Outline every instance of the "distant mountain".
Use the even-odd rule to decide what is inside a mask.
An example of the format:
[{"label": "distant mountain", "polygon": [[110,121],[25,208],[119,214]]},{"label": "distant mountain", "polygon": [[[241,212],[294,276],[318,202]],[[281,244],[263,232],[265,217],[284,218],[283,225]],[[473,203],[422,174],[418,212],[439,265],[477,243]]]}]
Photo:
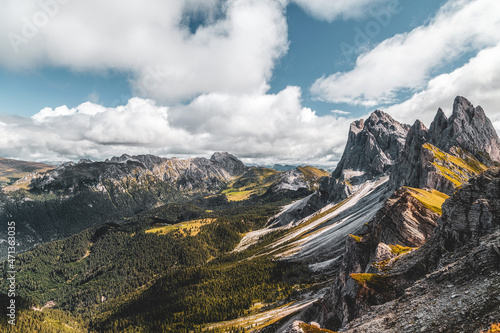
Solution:
[{"label": "distant mountain", "polygon": [[[284,172],[264,168],[248,167],[231,154],[216,152],[211,158],[171,159],[150,155],[129,156],[125,154],[102,162],[83,160],[78,163],[69,162],[42,173],[30,174],[17,181],[0,197],[0,201],[3,205],[0,215],[0,222],[16,221],[20,233],[18,250],[23,251],[45,242],[70,236],[87,228],[108,223],[119,223],[141,212],[162,204],[176,202],[184,202],[198,198],[210,197],[213,201],[218,200],[220,205],[262,196],[261,201],[270,200],[270,197],[293,198],[303,197],[318,189],[321,178],[330,175],[325,171],[310,167],[302,167]],[[0,237],[5,237],[5,231],[0,231]],[[0,249],[7,243],[0,243]],[[0,253],[0,259],[5,255]]]},{"label": "distant mountain", "polygon": [[293,165],[287,165],[275,164],[271,166],[265,166],[278,171],[287,171],[292,170],[298,167],[299,166]]},{"label": "distant mountain", "polygon": [[13,184],[16,181],[27,175],[32,173],[37,172],[41,173],[54,168],[56,167],[54,166],[42,163],[32,162],[23,161],[10,159],[0,158],[0,188]]}]

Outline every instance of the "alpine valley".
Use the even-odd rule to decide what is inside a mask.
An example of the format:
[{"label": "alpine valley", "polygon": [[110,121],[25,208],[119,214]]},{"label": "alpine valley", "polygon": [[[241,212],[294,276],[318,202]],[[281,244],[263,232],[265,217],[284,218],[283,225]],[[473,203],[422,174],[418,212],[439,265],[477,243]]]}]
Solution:
[{"label": "alpine valley", "polygon": [[214,153],[211,158],[170,159],[149,155],[113,157],[103,162],[83,161],[56,166],[0,159],[0,225],[15,222],[16,254],[14,262],[7,257],[9,246],[7,228],[0,229],[0,257],[3,261],[0,297],[2,309],[9,305],[10,265],[15,265],[16,326],[8,325],[9,316],[0,317],[0,332],[282,332],[286,333],[351,332],[500,332],[500,139],[480,105],[475,107],[465,98],[457,96],[449,119],[440,108],[429,128],[418,120],[412,125],[402,124],[381,110],[351,124],[344,153],[333,173],[312,166],[271,168],[247,166],[230,153]]}]

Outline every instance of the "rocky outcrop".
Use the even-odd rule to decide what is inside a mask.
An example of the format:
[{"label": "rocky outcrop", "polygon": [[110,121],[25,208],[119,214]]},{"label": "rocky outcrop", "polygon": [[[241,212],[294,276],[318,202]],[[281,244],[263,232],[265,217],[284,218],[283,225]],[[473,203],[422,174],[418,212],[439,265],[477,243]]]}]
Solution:
[{"label": "rocky outcrop", "polygon": [[424,153],[422,146],[428,141],[429,131],[421,121],[417,120],[410,129],[406,138],[405,144],[400,157],[398,164],[394,169],[391,175],[391,182],[394,189],[398,189],[402,186],[421,187],[421,183],[425,183],[426,173],[425,169],[428,165],[428,161],[422,157]]},{"label": "rocky outcrop", "polygon": [[[315,320],[328,329],[342,329],[347,332],[457,332],[475,332],[481,327],[487,327],[491,320],[499,318],[500,312],[500,209],[500,169],[485,170],[498,161],[499,141],[496,132],[480,107],[474,108],[464,97],[456,97],[450,119],[439,109],[429,129],[417,120],[403,138],[400,153],[390,154],[390,146],[381,144],[365,122],[357,121],[352,124],[345,152],[332,178],[324,182],[315,198],[322,198],[327,202],[346,198],[356,192],[362,182],[381,173],[390,173],[390,188],[397,191],[359,233],[347,238],[337,278],[319,305],[309,309],[303,320]],[[441,209],[441,205],[448,196],[452,195]],[[476,299],[462,295],[473,294]]]},{"label": "rocky outcrop", "polygon": [[410,128],[408,125],[400,123],[384,112],[377,110],[371,114],[369,118],[365,120],[359,120],[352,123],[350,127],[347,143],[343,155],[332,175],[331,179],[323,183],[320,189],[329,195],[327,201],[336,202],[340,202],[349,196],[355,191],[356,185],[360,185],[365,181],[382,175],[387,172],[399,159],[405,143],[405,139]]},{"label": "rocky outcrop", "polygon": [[338,329],[344,326],[352,320],[367,312],[372,305],[384,303],[396,296],[391,291],[382,286],[365,287],[351,277],[351,274],[367,274],[367,276],[375,276],[381,270],[385,270],[385,265],[390,263],[391,259],[398,257],[398,249],[406,250],[423,245],[432,235],[439,215],[423,205],[419,200],[417,200],[410,189],[402,188],[389,198],[383,207],[359,235],[354,235],[347,239],[343,256],[341,269],[336,280],[323,300],[319,314],[319,320],[322,326],[332,329]]},{"label": "rocky outcrop", "polygon": [[464,247],[473,247],[478,246],[481,238],[495,230],[500,229],[500,168],[493,168],[486,172],[480,176],[473,179],[446,202],[443,208],[443,217],[436,234],[436,238],[439,242],[447,251],[452,252]]},{"label": "rocky outcrop", "polygon": [[371,114],[369,118],[365,121],[361,120],[356,121],[351,124],[347,143],[342,157],[337,167],[331,176],[334,178],[339,178],[344,174],[349,171],[366,174],[369,178],[382,174],[397,161],[404,145],[406,136],[409,130],[409,126],[398,122],[384,112],[377,110]]},{"label": "rocky outcrop", "polygon": [[364,316],[346,325],[346,332],[362,332],[368,329],[372,332],[413,332],[417,331],[454,332],[475,332],[490,325],[493,320],[498,320],[500,311],[500,168],[494,168],[472,179],[443,205],[443,215],[434,236],[419,249],[405,256],[395,263],[387,277],[394,284],[398,298],[379,307],[373,309]]}]

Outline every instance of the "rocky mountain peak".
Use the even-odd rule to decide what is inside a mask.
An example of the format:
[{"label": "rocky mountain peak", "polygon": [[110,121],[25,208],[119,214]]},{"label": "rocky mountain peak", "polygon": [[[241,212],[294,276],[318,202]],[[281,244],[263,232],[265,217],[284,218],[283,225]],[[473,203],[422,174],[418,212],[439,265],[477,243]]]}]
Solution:
[{"label": "rocky mountain peak", "polygon": [[363,130],[364,126],[364,120],[362,119],[358,120],[357,120],[351,123],[349,132],[349,136],[354,135],[356,135]]},{"label": "rocky mountain peak", "polygon": [[375,110],[375,111],[371,113],[365,124],[365,125],[369,127],[373,127],[377,125],[382,123],[385,124],[390,124],[399,123],[395,120],[388,114],[380,110]]},{"label": "rocky mountain peak", "polygon": [[125,161],[133,159],[132,156],[131,156],[127,154],[122,154],[120,157],[114,156],[109,160],[109,162],[116,163],[127,162]]},{"label": "rocky mountain peak", "polygon": [[240,174],[244,173],[247,168],[238,158],[233,155],[226,152],[216,152],[211,156],[210,161],[218,163],[222,165],[224,169],[228,171],[232,176],[240,175]]},{"label": "rocky mountain peak", "polygon": [[429,131],[429,132],[432,137],[438,137],[448,126],[448,119],[444,113],[441,108],[439,108],[434,119],[431,124]]},{"label": "rocky mountain peak", "polygon": [[405,139],[409,129],[408,125],[402,124],[395,120],[389,115],[379,110],[375,110],[366,121],[358,120],[351,124],[347,144],[342,157],[336,169],[333,173],[333,178],[339,178],[346,170],[357,171],[355,172],[366,174],[368,178],[384,173],[397,159],[404,145]]},{"label": "rocky mountain peak", "polygon": [[453,146],[464,148],[474,155],[478,160],[487,165],[491,165],[495,162],[500,162],[500,141],[496,132],[491,122],[486,116],[483,109],[479,106],[475,107],[465,97],[457,96],[454,101],[452,115],[447,119],[442,110],[438,110],[436,117],[431,125],[429,142],[448,153]]},{"label": "rocky mountain peak", "polygon": [[417,119],[410,129],[408,133],[408,134],[405,145],[407,145],[411,140],[412,139],[416,137],[420,138],[420,141],[422,141],[422,137],[427,137],[429,131],[425,125],[419,120]]}]

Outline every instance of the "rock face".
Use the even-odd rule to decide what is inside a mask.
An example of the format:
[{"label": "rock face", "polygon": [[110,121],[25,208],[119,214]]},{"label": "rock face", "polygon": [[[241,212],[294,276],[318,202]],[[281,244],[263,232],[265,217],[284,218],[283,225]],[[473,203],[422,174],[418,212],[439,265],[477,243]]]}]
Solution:
[{"label": "rock face", "polygon": [[339,202],[345,199],[355,191],[355,186],[361,184],[365,181],[376,177],[380,177],[390,169],[399,159],[405,143],[405,139],[410,128],[408,125],[400,123],[384,112],[377,110],[371,114],[367,121],[359,120],[352,123],[350,127],[347,143],[344,152],[340,161],[333,173],[331,178],[323,183],[320,190],[327,193],[328,201]]},{"label": "rock face", "polygon": [[378,293],[359,285],[356,281],[351,278],[351,274],[374,274],[380,272],[373,263],[382,263],[381,267],[397,255],[390,246],[420,247],[432,236],[439,215],[426,207],[413,196],[410,189],[402,188],[389,198],[382,209],[378,212],[374,219],[359,236],[352,237],[347,239],[341,267],[338,277],[323,300],[321,307],[319,322],[325,327],[332,329],[339,329],[352,320],[367,312],[372,305],[384,303],[396,296],[392,292],[384,290]]},{"label": "rock face", "polygon": [[472,179],[452,196],[443,206],[443,215],[439,222],[435,234],[425,245],[398,260],[386,275],[395,287],[396,299],[372,310],[346,326],[346,332],[407,332],[423,331],[444,332],[475,332],[490,325],[493,320],[499,320],[500,310],[500,168],[493,168],[478,177]]},{"label": "rock face", "polygon": [[[367,228],[367,233],[356,239],[348,239],[341,270],[337,279],[324,299],[319,312],[322,326],[331,329],[344,328],[344,332],[413,332],[417,331],[454,332],[459,328],[463,331],[474,332],[479,328],[487,326],[492,319],[500,316],[500,203],[500,168],[492,168],[480,176],[472,179],[444,203],[442,217],[427,210],[404,189],[397,192],[378,213],[375,219]],[[397,257],[384,249],[385,245],[396,243],[422,247]],[[375,260],[384,260],[380,265],[374,265]],[[437,219],[438,228],[431,234]],[[406,214],[412,214],[411,222]]]},{"label": "rock face", "polygon": [[114,157],[104,162],[96,162],[90,163],[86,162],[75,164],[71,162],[46,173],[41,177],[33,181],[31,185],[33,190],[49,191],[70,189],[74,192],[87,187],[92,187],[96,189],[105,189],[111,183],[125,191],[133,184],[140,184],[146,182],[167,182],[180,191],[191,192],[214,191],[222,188],[226,182],[244,173],[248,168],[234,156],[227,153],[214,153],[210,159],[201,158],[185,159],[167,159],[152,155],[129,156],[125,154],[119,157]]},{"label": "rock face", "polygon": [[[402,135],[392,134],[399,139],[398,152],[394,152],[387,140],[379,140],[370,128],[374,123],[359,121],[352,124],[345,152],[332,178],[324,182],[316,196],[330,202],[355,194],[359,184],[382,173],[390,174],[389,187],[396,191],[370,222],[357,234],[347,238],[338,276],[319,306],[310,309],[303,319],[316,320],[325,328],[350,332],[477,332],[480,327],[488,327],[491,321],[500,317],[500,168],[486,169],[499,163],[500,142],[497,134],[481,107],[475,107],[462,96],[454,100],[453,113],[448,119],[440,108],[429,129],[418,120]],[[447,195],[453,195],[444,204],[442,210],[434,202],[446,199]],[[381,126],[387,128],[388,122],[381,122]],[[424,193],[424,198],[419,198],[418,193]]]},{"label": "rock face", "polygon": [[384,112],[377,110],[371,114],[369,118],[365,121],[361,120],[351,123],[347,144],[342,157],[336,169],[331,176],[334,178],[339,178],[344,174],[350,170],[359,173],[366,174],[368,178],[382,174],[397,161],[404,145],[407,134],[409,130],[409,126],[398,122]]},{"label": "rock face", "polygon": [[410,129],[406,138],[405,144],[398,164],[393,171],[391,175],[391,181],[394,189],[397,189],[402,186],[424,187],[420,184],[425,182],[424,180],[425,166],[428,161],[422,158],[424,153],[422,147],[428,140],[429,135],[428,130],[421,121],[417,120]]},{"label": "rock face", "polygon": [[473,247],[478,246],[481,238],[495,230],[500,229],[500,168],[492,168],[479,177],[473,179],[452,197],[450,201],[446,202],[443,208],[443,217],[441,222],[437,231],[437,238],[447,251],[453,252],[463,247]]}]

